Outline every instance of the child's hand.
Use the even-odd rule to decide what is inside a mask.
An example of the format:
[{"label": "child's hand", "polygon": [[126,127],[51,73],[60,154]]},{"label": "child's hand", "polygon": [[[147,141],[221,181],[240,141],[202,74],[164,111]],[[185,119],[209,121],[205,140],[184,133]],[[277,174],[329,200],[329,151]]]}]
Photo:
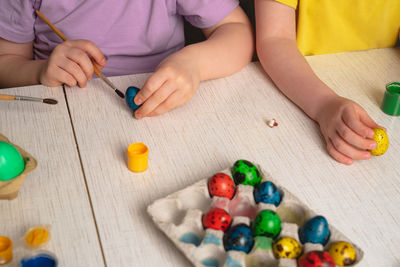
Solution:
[{"label": "child's hand", "polygon": [[351,100],[337,96],[333,96],[323,105],[316,119],[320,126],[323,135],[327,144],[327,150],[332,157],[339,162],[349,165],[353,163],[353,159],[368,159],[372,156],[368,150],[376,148],[376,142],[372,140],[368,139],[374,136],[373,128],[379,127],[369,116],[363,108]]},{"label": "child's hand", "polygon": [[162,114],[183,104],[193,96],[198,87],[200,79],[198,72],[190,59],[177,54],[176,54],[169,57],[158,66],[154,74],[149,77],[142,88],[136,96],[134,102],[138,105],[143,104],[135,113],[135,117],[138,119],[148,116],[154,116]]},{"label": "child's hand", "polygon": [[87,40],[68,40],[55,47],[49,58],[40,73],[40,82],[47,86],[59,86],[66,83],[69,86],[73,86],[86,87],[87,81],[91,79],[93,74],[93,65],[89,56],[91,56],[100,69],[105,65],[106,61],[104,55],[95,44]]}]

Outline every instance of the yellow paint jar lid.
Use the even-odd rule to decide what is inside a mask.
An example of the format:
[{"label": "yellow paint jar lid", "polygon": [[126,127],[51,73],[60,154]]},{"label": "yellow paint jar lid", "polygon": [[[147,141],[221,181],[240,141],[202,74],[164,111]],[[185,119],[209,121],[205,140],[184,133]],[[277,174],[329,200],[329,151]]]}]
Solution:
[{"label": "yellow paint jar lid", "polygon": [[41,225],[40,226],[36,226],[29,229],[26,233],[24,237],[24,241],[27,246],[31,248],[38,248],[43,246],[48,243],[48,242],[50,238],[50,234],[49,227]]}]

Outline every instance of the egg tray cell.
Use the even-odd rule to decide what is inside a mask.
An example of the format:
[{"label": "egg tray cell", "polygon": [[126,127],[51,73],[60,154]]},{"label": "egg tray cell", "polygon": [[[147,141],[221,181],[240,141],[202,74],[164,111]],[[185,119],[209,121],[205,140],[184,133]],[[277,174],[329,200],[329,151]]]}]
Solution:
[{"label": "egg tray cell", "polygon": [[[271,176],[258,167],[263,181],[271,181],[278,187],[283,196],[282,200],[278,206],[261,202],[256,204],[253,194],[254,186],[240,184],[236,185],[236,192],[232,199],[222,197],[210,196],[208,188],[208,177],[182,190],[176,192],[156,201],[148,207],[148,212],[156,224],[175,244],[195,266],[244,267],[266,266],[271,267],[297,267],[297,259],[282,258],[278,259],[273,255],[272,244],[282,237],[290,237],[298,241],[301,246],[303,254],[312,251],[327,251],[331,244],[338,241],[345,241],[351,244],[357,253],[356,261],[352,264],[346,266],[357,266],[363,257],[363,251],[333,226],[329,224],[330,236],[326,245],[309,243],[301,244],[299,237],[298,230],[304,223],[317,214],[286,189],[279,186]],[[223,243],[224,231],[204,228],[202,222],[203,215],[207,213],[212,208],[221,208],[227,211],[232,219],[230,227],[240,224],[250,225],[260,210],[272,210],[278,214],[282,222],[280,234],[273,239],[262,235],[254,238],[254,245],[249,253],[233,250],[225,251]],[[232,177],[231,169],[227,169],[218,173],[224,173]]]}]

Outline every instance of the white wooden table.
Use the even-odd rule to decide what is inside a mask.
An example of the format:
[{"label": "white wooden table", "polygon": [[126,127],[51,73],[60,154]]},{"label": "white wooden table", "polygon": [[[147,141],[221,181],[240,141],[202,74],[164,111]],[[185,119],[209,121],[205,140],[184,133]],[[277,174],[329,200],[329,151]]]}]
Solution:
[{"label": "white wooden table", "polygon": [[[89,200],[67,107],[62,87],[54,88],[47,88],[43,86],[33,86],[20,88],[0,90],[3,93],[57,99],[59,104],[52,106],[39,103],[15,101],[9,102],[1,101],[0,106],[0,132],[33,156],[38,162],[38,167],[32,173],[28,174],[25,182],[21,189],[17,198],[11,201],[4,200],[0,201],[0,235],[7,236],[13,240],[15,246],[24,235],[26,230],[38,224],[47,224],[51,226],[51,240],[47,249],[56,254],[62,266],[104,266],[100,244],[96,230],[94,217]],[[25,254],[21,246],[15,248],[13,261],[6,266],[18,266],[18,259]]]},{"label": "white wooden table", "polygon": [[[190,263],[155,226],[146,212],[146,207],[154,201],[232,165],[238,159],[243,158],[259,164],[283,185],[362,248],[365,254],[361,266],[400,267],[400,167],[400,118],[386,115],[379,108],[387,82],[400,80],[400,49],[382,49],[363,52],[308,57],[310,64],[321,78],[338,93],[359,102],[377,122],[386,127],[390,140],[389,151],[383,156],[356,162],[350,167],[335,162],[326,152],[325,145],[316,125],[278,91],[264,73],[258,63],[252,63],[240,72],[230,77],[202,83],[196,95],[184,106],[158,117],[135,120],[124,102],[98,79],[91,81],[86,89],[66,88],[66,97],[70,111],[69,115],[60,89],[17,89],[32,94],[39,92],[44,95],[54,94],[61,103],[56,108],[20,103],[0,104],[1,132],[36,157],[41,167],[30,175],[17,200],[0,203],[0,234],[18,238],[26,227],[38,223],[51,223],[53,227],[51,245],[63,266],[186,266]],[[140,175],[127,170],[125,150],[133,142],[144,142],[149,148],[149,169]],[[110,78],[121,90],[131,85],[142,86],[148,74]],[[266,125],[265,119],[275,118],[280,126],[271,129]],[[16,120],[23,117],[32,118],[23,122]]]}]

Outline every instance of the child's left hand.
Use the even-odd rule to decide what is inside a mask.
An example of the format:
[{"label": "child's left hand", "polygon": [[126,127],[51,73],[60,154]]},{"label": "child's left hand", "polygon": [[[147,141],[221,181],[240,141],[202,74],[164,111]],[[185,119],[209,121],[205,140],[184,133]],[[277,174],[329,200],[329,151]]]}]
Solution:
[{"label": "child's left hand", "polygon": [[139,105],[143,103],[143,104],[135,113],[135,117],[138,119],[145,117],[157,116],[177,107],[183,104],[193,96],[198,87],[200,80],[199,74],[193,61],[187,56],[178,52],[165,59],[157,68],[154,74],[149,77],[142,88],[134,99],[135,104]]},{"label": "child's left hand", "polygon": [[379,127],[361,106],[350,100],[336,95],[329,98],[321,105],[321,109],[318,113],[316,120],[319,124],[327,145],[328,153],[336,160],[347,165],[352,164],[354,159],[368,159],[372,156],[368,150],[375,149],[377,144],[371,139],[374,135],[373,128],[377,128]]}]

